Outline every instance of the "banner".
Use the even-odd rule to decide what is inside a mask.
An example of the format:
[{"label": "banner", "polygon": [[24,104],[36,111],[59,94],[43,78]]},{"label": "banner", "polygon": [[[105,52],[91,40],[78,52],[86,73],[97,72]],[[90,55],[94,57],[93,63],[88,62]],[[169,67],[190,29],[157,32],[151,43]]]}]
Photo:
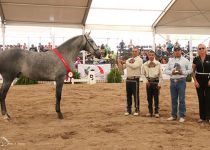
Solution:
[{"label": "banner", "polygon": [[78,64],[78,73],[80,73],[80,77],[83,78],[87,78],[88,76],[89,71],[94,70],[95,72],[95,76],[96,80],[107,80],[107,75],[110,73],[111,69],[111,64],[104,64],[98,65],[82,64]]}]

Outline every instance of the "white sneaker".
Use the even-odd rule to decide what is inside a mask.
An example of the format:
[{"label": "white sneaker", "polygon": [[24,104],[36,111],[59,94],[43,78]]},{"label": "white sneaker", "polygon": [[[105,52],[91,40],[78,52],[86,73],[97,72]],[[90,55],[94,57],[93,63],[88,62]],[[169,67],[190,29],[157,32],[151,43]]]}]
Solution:
[{"label": "white sneaker", "polygon": [[203,121],[205,120],[200,119],[196,122],[201,123],[205,122]]},{"label": "white sneaker", "polygon": [[130,113],[126,112],[123,114],[126,116],[130,115]]},{"label": "white sneaker", "polygon": [[137,116],[139,115],[139,112],[136,112],[132,115]]},{"label": "white sneaker", "polygon": [[159,118],[160,116],[157,112],[155,115],[155,118]]},{"label": "white sneaker", "polygon": [[185,118],[181,117],[179,120],[180,124],[181,123],[185,122]]},{"label": "white sneaker", "polygon": [[175,118],[171,116],[171,117],[168,118],[167,121],[173,121],[177,119]]}]

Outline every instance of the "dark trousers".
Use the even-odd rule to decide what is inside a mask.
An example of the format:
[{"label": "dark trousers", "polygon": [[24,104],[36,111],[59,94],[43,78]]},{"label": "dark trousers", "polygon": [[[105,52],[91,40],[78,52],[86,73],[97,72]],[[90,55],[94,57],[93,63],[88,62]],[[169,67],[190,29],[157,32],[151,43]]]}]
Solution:
[{"label": "dark trousers", "polygon": [[134,97],[135,111],[135,112],[139,112],[140,111],[139,108],[140,103],[139,92],[139,78],[135,78],[137,79],[127,79],[126,81],[126,85],[127,101],[127,110],[130,114],[132,111],[132,96]]},{"label": "dark trousers", "polygon": [[150,82],[149,86],[146,86],[147,96],[148,105],[148,109],[150,114],[153,114],[153,96],[154,98],[155,110],[155,114],[158,113],[159,113],[159,94],[158,83],[152,82]]},{"label": "dark trousers", "polygon": [[208,121],[210,118],[210,87],[205,86],[201,86],[198,88],[196,88],[199,102],[199,111],[200,119],[205,120],[207,119]]}]

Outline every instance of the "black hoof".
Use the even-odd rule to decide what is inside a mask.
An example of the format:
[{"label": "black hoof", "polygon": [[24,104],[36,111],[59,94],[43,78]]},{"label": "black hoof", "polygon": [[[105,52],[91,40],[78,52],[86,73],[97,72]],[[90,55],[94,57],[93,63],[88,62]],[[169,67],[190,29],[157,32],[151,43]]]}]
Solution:
[{"label": "black hoof", "polygon": [[60,112],[56,114],[58,114],[58,119],[64,119],[63,114]]}]

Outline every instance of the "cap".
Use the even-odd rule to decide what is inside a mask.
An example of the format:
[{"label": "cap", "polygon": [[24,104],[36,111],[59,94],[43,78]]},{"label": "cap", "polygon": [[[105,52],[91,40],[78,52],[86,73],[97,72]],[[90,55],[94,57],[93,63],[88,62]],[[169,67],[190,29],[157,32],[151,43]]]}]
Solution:
[{"label": "cap", "polygon": [[174,46],[174,51],[181,50],[181,47],[180,46],[176,46],[175,48]]}]

